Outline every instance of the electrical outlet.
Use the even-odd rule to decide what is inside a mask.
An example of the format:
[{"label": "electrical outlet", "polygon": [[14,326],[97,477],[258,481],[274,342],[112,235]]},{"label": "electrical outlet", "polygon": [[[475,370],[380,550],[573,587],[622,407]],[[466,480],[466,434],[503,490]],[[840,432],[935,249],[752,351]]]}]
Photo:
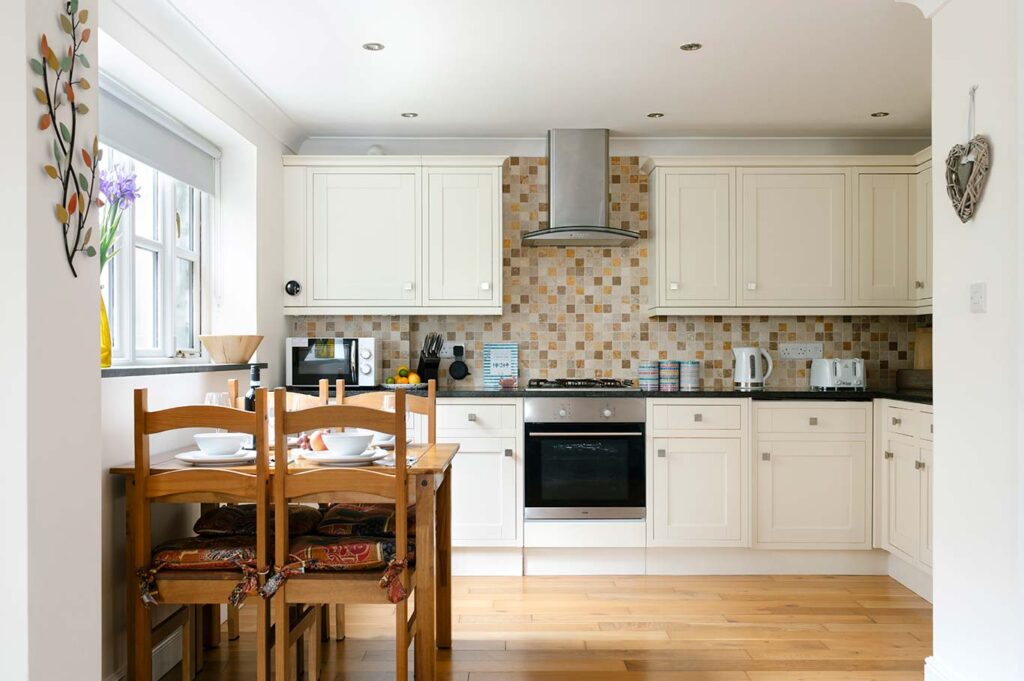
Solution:
[{"label": "electrical outlet", "polygon": [[987,313],[987,286],[985,282],[977,282],[971,284],[969,289],[970,295],[970,313]]},{"label": "electrical outlet", "polygon": [[821,358],[823,355],[823,344],[819,342],[811,342],[807,343],[780,343],[780,359],[794,359],[801,360]]},{"label": "electrical outlet", "polygon": [[464,344],[453,341],[449,341],[445,340],[443,344],[441,349],[439,353],[439,357],[442,358],[450,359],[454,358],[454,352],[453,350],[456,345],[462,345]]}]

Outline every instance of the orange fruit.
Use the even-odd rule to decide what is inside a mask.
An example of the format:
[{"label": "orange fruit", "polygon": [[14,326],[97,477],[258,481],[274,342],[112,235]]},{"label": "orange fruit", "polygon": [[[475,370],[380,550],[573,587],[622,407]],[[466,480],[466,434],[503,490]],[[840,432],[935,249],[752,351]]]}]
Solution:
[{"label": "orange fruit", "polygon": [[421,381],[419,375],[414,372],[409,372],[407,379],[409,384],[419,384]]},{"label": "orange fruit", "polygon": [[398,384],[408,384],[410,380],[406,377],[400,376],[395,378],[395,382]]}]

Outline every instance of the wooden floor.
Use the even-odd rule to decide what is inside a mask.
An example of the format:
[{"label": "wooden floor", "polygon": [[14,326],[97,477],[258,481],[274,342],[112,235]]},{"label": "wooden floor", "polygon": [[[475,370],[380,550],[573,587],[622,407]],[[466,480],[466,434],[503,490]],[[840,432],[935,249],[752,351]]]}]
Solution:
[{"label": "wooden floor", "polygon": [[[924,658],[931,653],[931,605],[888,577],[743,576],[739,577],[600,577],[456,578],[454,593],[454,643],[451,651],[439,651],[438,679],[475,681],[921,681]],[[346,642],[325,644],[327,661],[321,678],[330,681],[383,681],[394,677],[391,610],[383,606],[349,607]],[[252,678],[252,608],[243,609],[241,639],[208,652],[201,681]],[[174,671],[163,680],[178,679]]]}]

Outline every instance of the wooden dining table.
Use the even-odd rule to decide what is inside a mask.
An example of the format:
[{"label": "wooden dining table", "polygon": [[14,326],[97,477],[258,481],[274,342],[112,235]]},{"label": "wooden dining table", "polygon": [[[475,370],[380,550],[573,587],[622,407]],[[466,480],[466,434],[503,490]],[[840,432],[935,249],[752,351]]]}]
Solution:
[{"label": "wooden dining table", "polygon": [[[408,465],[409,503],[415,502],[416,567],[413,598],[416,614],[415,679],[433,681],[436,676],[436,648],[450,648],[452,627],[451,600],[451,472],[453,460],[459,449],[458,444],[414,444],[407,445],[407,457],[416,460]],[[132,554],[131,511],[136,491],[134,481],[134,463],[111,467],[109,474],[125,478],[126,508],[126,563]],[[151,463],[149,472],[153,475],[191,467],[173,457],[176,452],[168,452],[165,457]],[[139,598],[137,581],[131,578],[130,568],[126,580],[128,618],[131,627],[132,599]],[[236,503],[213,494],[202,494],[192,499],[195,503],[207,504]],[[356,493],[344,492],[329,500],[335,503],[359,503],[367,500]],[[296,456],[289,464],[289,471],[317,468],[317,464]],[[255,474],[255,465],[223,466],[228,470]],[[395,469],[385,466],[371,466],[366,469],[388,472]],[[135,651],[129,650],[129,670]],[[215,623],[219,631],[219,617]]]}]

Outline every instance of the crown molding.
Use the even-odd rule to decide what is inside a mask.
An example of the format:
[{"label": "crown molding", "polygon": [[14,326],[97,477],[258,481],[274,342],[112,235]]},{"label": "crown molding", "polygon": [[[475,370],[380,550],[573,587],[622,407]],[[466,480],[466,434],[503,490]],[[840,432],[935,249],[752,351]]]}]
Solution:
[{"label": "crown molding", "polygon": [[895,0],[895,2],[913,5],[922,13],[925,18],[930,19],[950,0]]}]

